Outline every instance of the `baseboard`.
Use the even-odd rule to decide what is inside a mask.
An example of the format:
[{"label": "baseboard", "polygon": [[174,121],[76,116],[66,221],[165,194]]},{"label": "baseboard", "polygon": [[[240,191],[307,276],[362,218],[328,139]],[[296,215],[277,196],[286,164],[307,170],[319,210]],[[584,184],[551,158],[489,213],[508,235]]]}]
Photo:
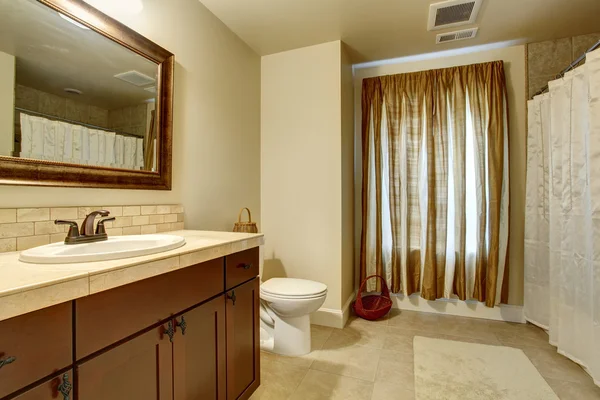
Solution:
[{"label": "baseboard", "polygon": [[425,312],[468,317],[494,320],[510,322],[525,323],[525,320],[522,306],[506,305],[502,304],[493,308],[486,307],[484,303],[472,300],[463,301],[456,299],[439,299],[434,301],[430,301],[422,298],[417,294],[406,296],[400,294],[396,295],[392,295],[393,304],[393,308],[404,310]]},{"label": "baseboard", "polygon": [[355,298],[354,292],[347,300],[341,310],[334,309],[328,308],[321,308],[311,315],[311,324],[343,329],[345,325],[348,320],[350,313],[350,306]]}]

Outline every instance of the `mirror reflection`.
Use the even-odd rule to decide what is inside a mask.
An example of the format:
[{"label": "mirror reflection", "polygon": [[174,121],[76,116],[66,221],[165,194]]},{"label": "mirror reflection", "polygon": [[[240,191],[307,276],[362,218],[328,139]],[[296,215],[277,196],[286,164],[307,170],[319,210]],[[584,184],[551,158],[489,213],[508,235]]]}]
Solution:
[{"label": "mirror reflection", "polygon": [[0,0],[0,155],[66,163],[138,170],[156,170],[156,125],[154,120],[157,88],[157,64],[118,44],[72,19],[34,0]]}]

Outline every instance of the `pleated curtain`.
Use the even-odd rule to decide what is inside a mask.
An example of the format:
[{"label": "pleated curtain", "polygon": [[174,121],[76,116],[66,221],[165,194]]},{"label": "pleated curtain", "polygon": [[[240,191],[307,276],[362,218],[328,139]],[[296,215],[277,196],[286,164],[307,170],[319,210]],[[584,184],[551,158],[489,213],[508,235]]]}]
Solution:
[{"label": "pleated curtain", "polygon": [[525,315],[527,320],[548,330],[551,344],[557,347],[558,352],[581,364],[600,386],[600,50],[588,54],[584,65],[566,74],[564,78],[549,83],[549,93],[538,96],[528,102],[528,146],[525,251]]},{"label": "pleated curtain", "polygon": [[[505,278],[508,235],[508,117],[504,69],[501,61],[364,79],[362,89],[362,225],[360,271],[361,279],[373,274],[383,275],[393,292],[409,295],[416,293],[429,300],[441,298],[477,299],[492,307],[507,297]],[[368,286],[368,290],[379,290],[374,280]]]}]

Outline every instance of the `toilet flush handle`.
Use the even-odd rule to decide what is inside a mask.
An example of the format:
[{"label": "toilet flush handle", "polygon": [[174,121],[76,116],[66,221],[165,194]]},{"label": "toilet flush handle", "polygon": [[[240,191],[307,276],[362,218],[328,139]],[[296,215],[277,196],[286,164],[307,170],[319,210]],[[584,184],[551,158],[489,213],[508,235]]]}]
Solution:
[{"label": "toilet flush handle", "polygon": [[227,298],[232,300],[233,305],[235,306],[236,298],[237,298],[235,294],[235,290],[233,290],[232,289],[231,294],[227,294]]}]

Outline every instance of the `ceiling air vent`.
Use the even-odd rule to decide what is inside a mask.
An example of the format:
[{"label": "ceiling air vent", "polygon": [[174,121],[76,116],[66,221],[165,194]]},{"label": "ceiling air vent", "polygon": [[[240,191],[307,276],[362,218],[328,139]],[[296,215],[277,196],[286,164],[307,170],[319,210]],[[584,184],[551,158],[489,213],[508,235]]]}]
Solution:
[{"label": "ceiling air vent", "polygon": [[139,87],[144,86],[155,83],[155,79],[151,77],[137,71],[133,70],[128,72],[120,73],[113,76],[116,78],[132,84]]},{"label": "ceiling air vent", "polygon": [[478,30],[478,28],[471,28],[457,31],[440,34],[436,35],[436,44],[440,44],[455,41],[463,40],[467,39],[471,39],[475,37]]},{"label": "ceiling air vent", "polygon": [[428,25],[428,30],[434,30],[467,24],[471,24],[475,22],[482,0],[451,0],[433,4],[430,5]]}]

